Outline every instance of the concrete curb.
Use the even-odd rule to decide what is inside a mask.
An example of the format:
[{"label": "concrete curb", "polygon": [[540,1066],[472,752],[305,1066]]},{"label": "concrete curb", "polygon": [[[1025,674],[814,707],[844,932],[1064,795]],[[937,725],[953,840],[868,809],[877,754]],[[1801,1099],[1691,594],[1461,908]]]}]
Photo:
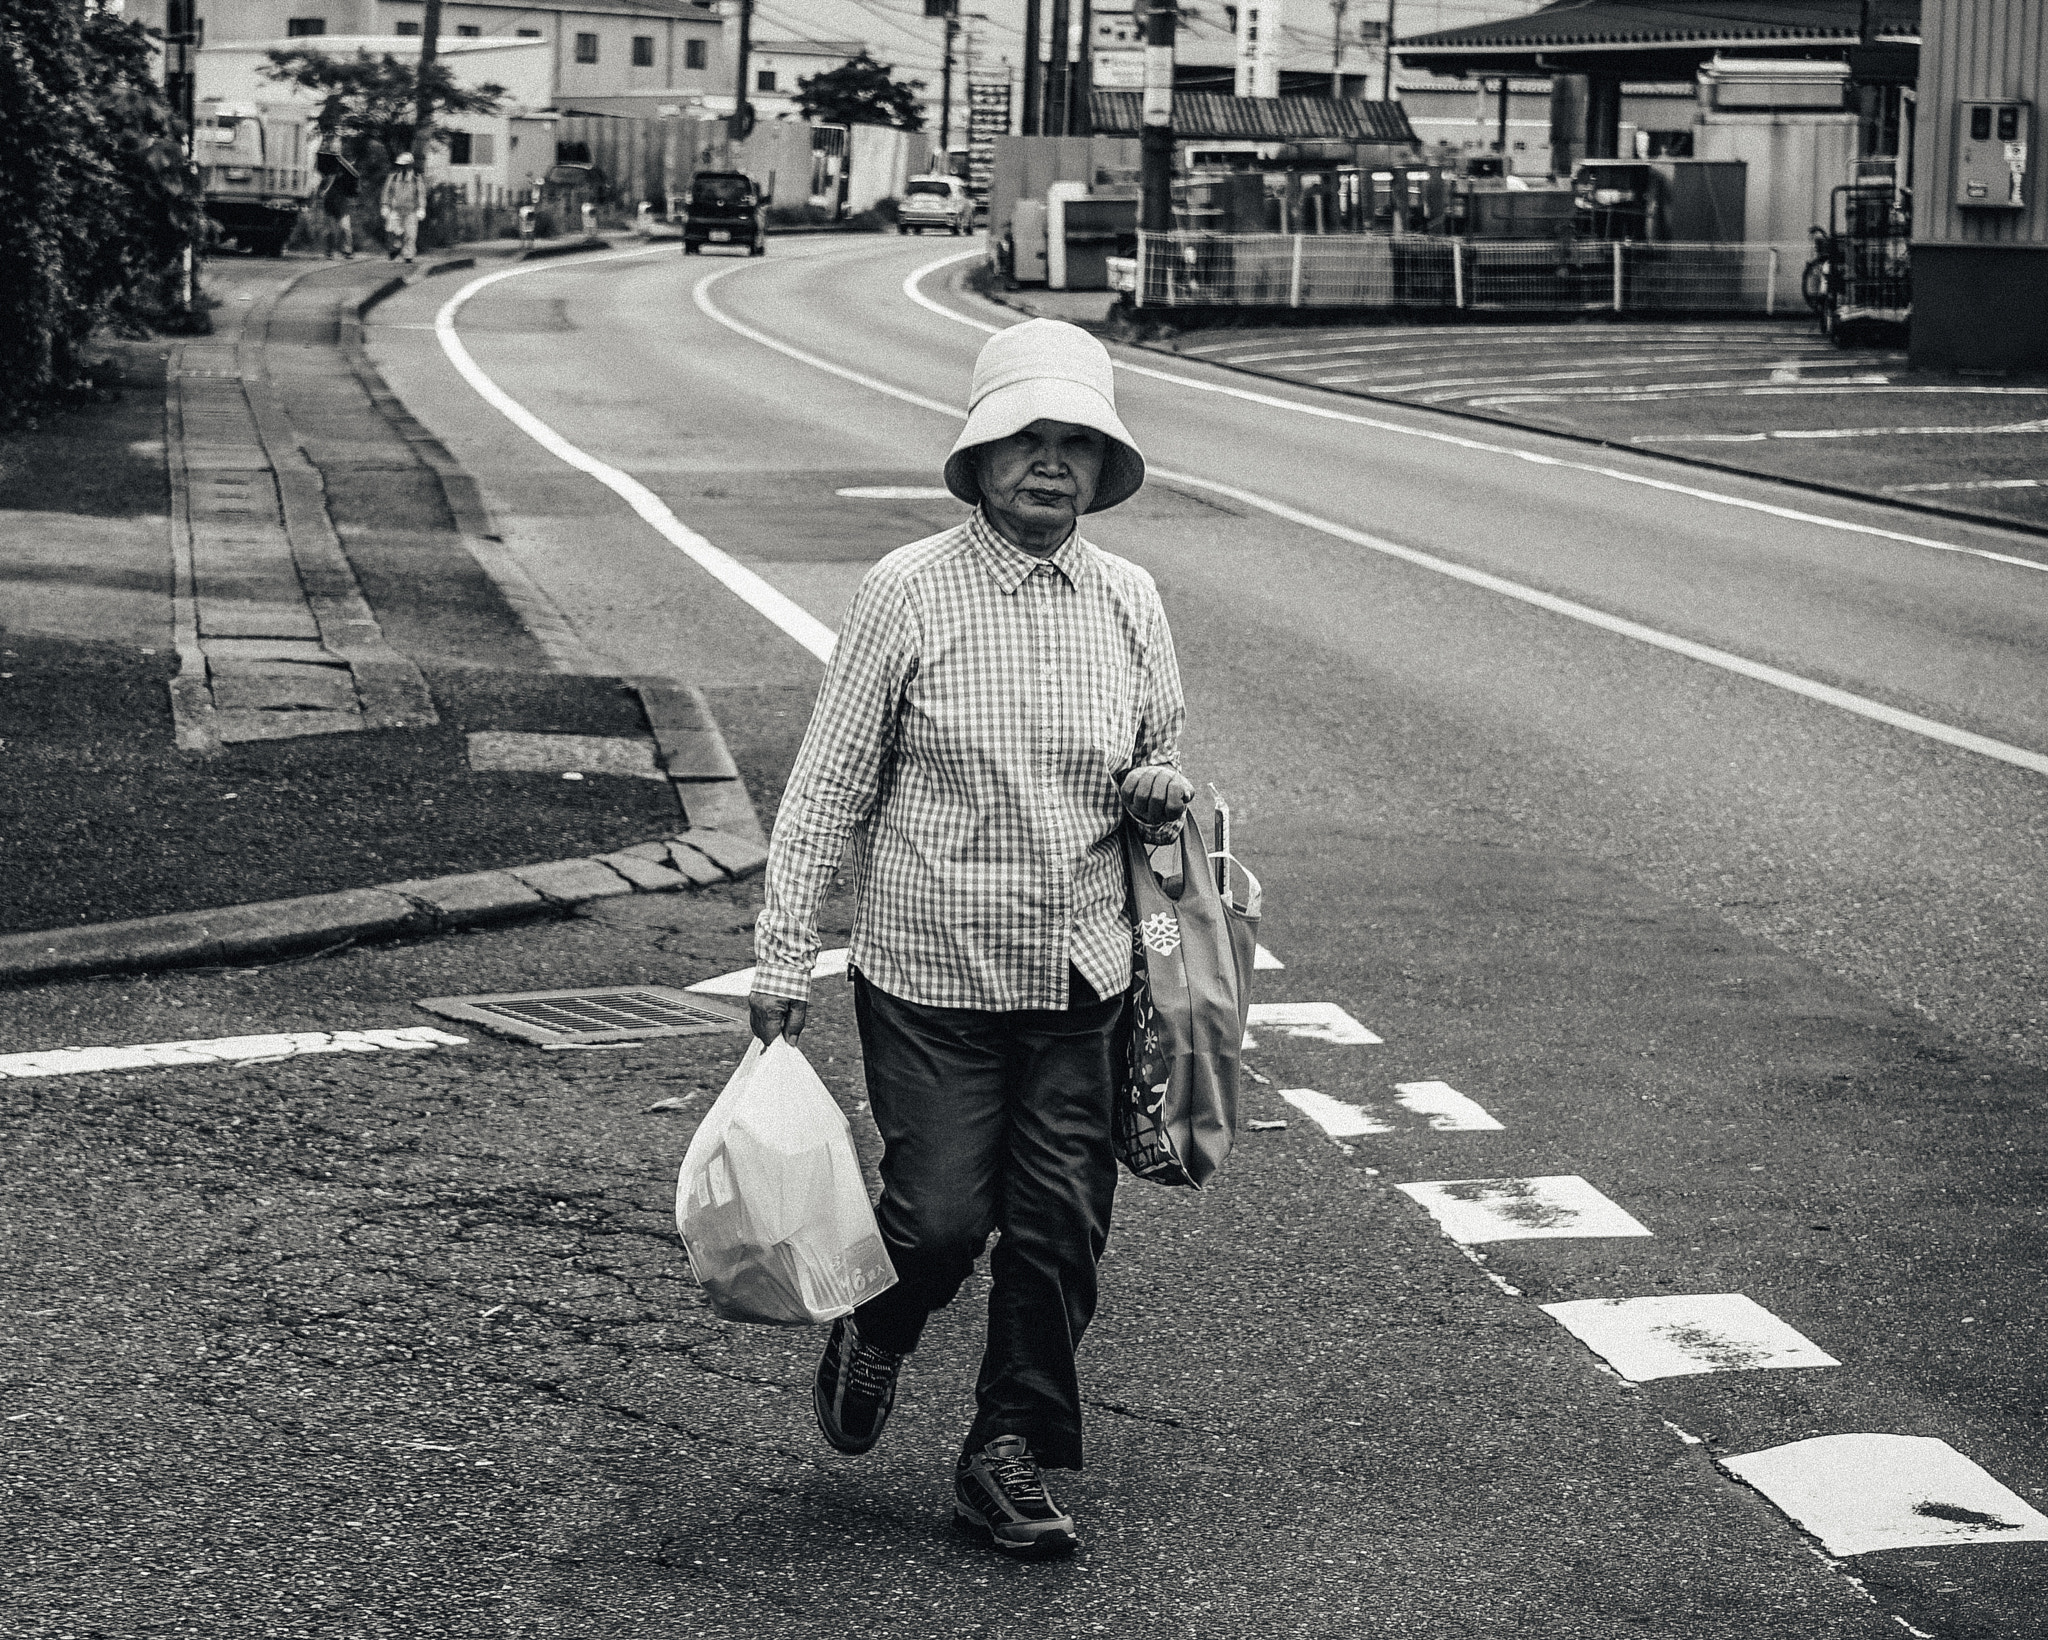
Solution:
[{"label": "concrete curb", "polygon": [[744,880],[765,868],[767,849],[746,837],[706,829],[598,856],[420,880],[128,921],[0,936],[0,989],[54,980],[218,964],[262,962],[342,945],[429,935],[566,916],[592,901],[641,893],[677,892]]}]

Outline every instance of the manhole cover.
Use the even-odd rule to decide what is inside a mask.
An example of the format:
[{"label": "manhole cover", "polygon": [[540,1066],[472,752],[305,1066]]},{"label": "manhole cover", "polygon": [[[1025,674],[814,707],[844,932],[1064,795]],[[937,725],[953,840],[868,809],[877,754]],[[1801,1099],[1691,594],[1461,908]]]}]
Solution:
[{"label": "manhole cover", "polygon": [[748,1020],[743,1012],[676,989],[659,986],[626,986],[425,999],[417,1005],[444,1017],[471,1022],[501,1034],[543,1044],[608,1042],[746,1030]]}]

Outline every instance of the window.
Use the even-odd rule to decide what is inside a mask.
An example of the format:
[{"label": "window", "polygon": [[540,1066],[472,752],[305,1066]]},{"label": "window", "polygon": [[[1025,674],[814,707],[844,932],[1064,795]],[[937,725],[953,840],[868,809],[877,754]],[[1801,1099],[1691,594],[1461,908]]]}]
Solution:
[{"label": "window", "polygon": [[575,39],[575,61],[584,64],[596,64],[599,60],[599,38],[597,34],[579,32]]},{"label": "window", "polygon": [[302,37],[321,36],[325,34],[326,22],[325,17],[299,17],[287,19],[287,37]]},{"label": "window", "polygon": [[516,37],[523,38],[542,38],[542,31],[538,29],[521,28],[516,31]]},{"label": "window", "polygon": [[401,37],[419,36],[422,32],[422,24],[418,21],[408,21],[400,20],[395,25],[395,34]]},{"label": "window", "polygon": [[631,63],[633,67],[650,68],[655,64],[655,41],[653,36],[633,36],[632,40],[631,55]]},{"label": "window", "polygon": [[479,134],[473,136],[471,141],[472,163],[481,166],[486,166],[495,163],[494,136],[489,134]]},{"label": "window", "polygon": [[777,74],[775,70],[769,69],[757,70],[756,77],[756,91],[771,93],[777,90]]},{"label": "window", "polygon": [[455,30],[456,37],[469,38],[480,38],[482,33],[480,26],[474,25],[458,25]]},{"label": "window", "polygon": [[707,53],[706,42],[701,38],[688,38],[685,43],[685,68],[695,70],[701,70],[707,67]]},{"label": "window", "polygon": [[472,163],[473,138],[471,133],[457,130],[448,132],[448,160],[451,165],[467,166]]}]

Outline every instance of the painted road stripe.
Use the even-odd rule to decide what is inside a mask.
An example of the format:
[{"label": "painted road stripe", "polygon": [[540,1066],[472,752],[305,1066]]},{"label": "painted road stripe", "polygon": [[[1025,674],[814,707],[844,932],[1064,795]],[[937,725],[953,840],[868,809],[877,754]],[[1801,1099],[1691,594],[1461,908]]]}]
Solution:
[{"label": "painted road stripe", "polygon": [[1380,1045],[1383,1039],[1367,1029],[1340,1006],[1325,1002],[1303,1003],[1254,1003],[1250,1005],[1248,1023],[1252,1027],[1268,1028],[1289,1036],[1341,1045]]},{"label": "painted road stripe", "polygon": [[467,1039],[428,1026],[360,1031],[288,1033],[124,1046],[58,1049],[0,1056],[0,1079],[6,1079],[217,1064],[248,1064],[330,1053],[368,1053],[383,1050],[416,1050],[467,1044]]},{"label": "painted road stripe", "polygon": [[1436,1131],[1503,1131],[1502,1125],[1474,1101],[1443,1081],[1422,1081],[1396,1085],[1396,1099],[1406,1110],[1429,1117],[1429,1126]]},{"label": "painted road stripe", "polygon": [[[503,390],[477,365],[456,331],[455,316],[472,296],[500,281],[538,272],[560,271],[561,263],[523,264],[486,275],[465,284],[439,309],[433,325],[444,353],[467,382],[488,403],[550,453],[611,489],[657,532],[756,611],[822,662],[829,661],[835,640],[832,630],[771,584],[682,523],[661,499],[632,476],[578,448]],[[595,259],[607,262],[655,254],[651,249]]]},{"label": "painted road stripe", "polygon": [[1580,1176],[1424,1182],[1396,1186],[1430,1213],[1446,1236],[1464,1246],[1504,1240],[1651,1236],[1650,1231]]},{"label": "painted road stripe", "polygon": [[2012,423],[1974,426],[1962,425],[1938,425],[1816,429],[1784,429],[1752,432],[1675,435],[1636,435],[1629,442],[1637,444],[1686,443],[1746,443],[1773,440],[1818,440],[1874,437],[1997,434],[2048,434],[2048,418]]},{"label": "painted road stripe", "polygon": [[1331,1137],[1341,1139],[1394,1132],[1391,1126],[1376,1119],[1360,1106],[1344,1103],[1311,1089],[1283,1089],[1278,1092],[1282,1099],[1311,1118]]},{"label": "painted road stripe", "polygon": [[1934,1438],[1883,1434],[1848,1434],[1818,1437],[1723,1460],[1720,1467],[1750,1485],[1820,1541],[1829,1554],[1844,1556],[1915,1547],[2048,1541],[2048,1518],[1945,1442]]},{"label": "painted road stripe", "polygon": [[[1576,470],[1622,482],[1829,529],[1990,560],[2038,572],[2048,572],[2047,563],[1835,518],[1588,462],[1573,461],[1429,427],[1415,427],[1322,404],[1304,402],[1219,382],[1210,382],[1116,358],[1115,368],[1192,390],[1240,399],[1290,412],[1507,457]],[[989,333],[1005,328],[961,314],[924,295],[918,283],[940,268],[981,252],[967,252],[943,258],[915,270],[903,280],[903,292],[918,305],[962,325]],[[912,402],[924,404],[964,420],[961,412],[824,362],[750,332],[773,347]],[[1160,478],[1235,494],[1249,504],[1276,511],[1276,504],[1155,468]],[[1804,388],[1755,389],[1780,394],[1800,394]],[[1385,551],[1391,546],[1366,540],[1360,542]],[[1393,548],[1394,556],[1408,556],[1408,549]]]},{"label": "painted road stripe", "polygon": [[1629,1381],[1642,1382],[1669,1377],[1738,1370],[1829,1367],[1841,1365],[1777,1316],[1740,1293],[1572,1301],[1539,1306]]},{"label": "painted road stripe", "polygon": [[1266,948],[1262,945],[1257,945],[1255,951],[1254,970],[1284,970],[1285,964]]},{"label": "painted road stripe", "polygon": [[848,486],[834,491],[837,496],[847,498],[885,500],[953,500],[950,490],[944,487],[901,485]]},{"label": "painted road stripe", "polygon": [[[686,991],[723,996],[747,996],[752,989],[756,968],[751,966],[686,986]],[[821,950],[811,973],[814,979],[838,976],[846,973],[850,954],[847,947]]]}]

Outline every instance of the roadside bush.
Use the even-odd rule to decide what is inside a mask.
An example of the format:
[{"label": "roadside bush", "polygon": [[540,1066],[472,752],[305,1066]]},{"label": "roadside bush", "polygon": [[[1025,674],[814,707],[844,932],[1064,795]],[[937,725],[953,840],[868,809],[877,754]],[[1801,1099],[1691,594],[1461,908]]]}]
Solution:
[{"label": "roadside bush", "polygon": [[95,327],[108,319],[137,324],[160,314],[175,301],[181,257],[200,211],[167,104],[151,73],[152,48],[143,27],[98,10],[86,13],[71,0],[0,0],[0,221],[0,398],[26,399],[71,389],[83,383],[85,345]]}]

